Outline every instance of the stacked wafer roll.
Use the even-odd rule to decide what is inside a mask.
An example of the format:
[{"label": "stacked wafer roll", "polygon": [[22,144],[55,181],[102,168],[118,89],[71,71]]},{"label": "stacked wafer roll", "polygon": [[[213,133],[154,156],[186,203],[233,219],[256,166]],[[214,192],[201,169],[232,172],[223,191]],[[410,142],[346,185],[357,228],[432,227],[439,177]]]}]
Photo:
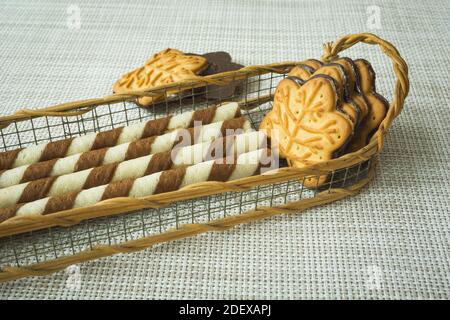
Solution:
[{"label": "stacked wafer roll", "polygon": [[76,154],[62,158],[49,160],[32,164],[26,165],[3,171],[0,175],[0,187],[4,188],[21,183],[32,181],[48,177],[52,177],[66,174],[104,165],[132,159],[147,155],[171,150],[176,145],[188,145],[211,140],[219,136],[225,136],[228,132],[235,133],[236,129],[244,132],[250,129],[250,123],[243,117],[216,122],[201,126],[186,129],[177,129],[167,133],[117,145],[113,147],[99,149]]},{"label": "stacked wafer roll", "polygon": [[260,131],[249,131],[249,132],[236,135],[232,135],[198,144],[182,147],[129,160],[109,164],[55,177],[49,177],[11,186],[0,190],[0,207],[4,208],[12,205],[34,201],[45,197],[61,195],[70,192],[75,192],[110,183],[127,179],[135,179],[143,176],[177,167],[193,165],[207,160],[233,156],[267,147],[266,135]]},{"label": "stacked wafer roll", "polygon": [[262,167],[271,165],[269,149],[259,149],[257,150],[241,154],[231,161],[223,161],[223,159],[206,161],[190,166],[182,166],[174,169],[158,172],[135,179],[127,179],[118,181],[77,192],[66,193],[62,195],[53,197],[48,197],[35,201],[0,209],[0,221],[5,220],[14,216],[37,215],[49,214],[54,212],[93,205],[100,201],[117,197],[140,197],[167,192],[174,191],[185,186],[200,182],[209,181],[228,181],[250,176],[259,173]]},{"label": "stacked wafer roll", "polygon": [[15,150],[0,153],[0,170],[3,170],[40,162],[64,157],[85,152],[136,141],[140,139],[160,135],[165,132],[177,129],[192,127],[196,121],[206,124],[227,120],[240,116],[240,110],[237,103],[227,103],[222,105],[200,110],[186,112],[176,115],[117,128],[107,131],[89,134],[78,137],[46,143]]},{"label": "stacked wafer roll", "polygon": [[[0,164],[3,169],[0,174],[0,222],[17,215],[46,214],[71,208],[88,206],[102,200],[116,197],[129,196],[136,197],[170,191],[195,182],[216,180],[226,181],[254,174],[259,170],[261,157],[267,157],[267,139],[264,133],[259,131],[252,131],[249,121],[241,116],[237,103],[227,103],[219,106],[137,124],[108,131],[8,152],[0,154]],[[196,126],[196,120],[204,124]],[[248,159],[254,160],[250,165]]]}]

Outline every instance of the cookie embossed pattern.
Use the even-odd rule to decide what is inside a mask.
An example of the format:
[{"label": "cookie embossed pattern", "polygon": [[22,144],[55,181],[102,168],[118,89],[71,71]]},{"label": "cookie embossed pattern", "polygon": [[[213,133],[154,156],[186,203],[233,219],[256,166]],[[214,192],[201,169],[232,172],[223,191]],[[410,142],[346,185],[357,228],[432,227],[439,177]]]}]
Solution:
[{"label": "cookie embossed pattern", "polygon": [[[153,55],[144,65],[126,74],[114,84],[113,91],[116,93],[121,93],[128,90],[145,90],[157,86],[192,78],[198,73],[206,69],[208,65],[206,58],[195,55],[186,55],[182,52],[178,50],[169,48]],[[152,97],[148,97],[144,96],[137,99],[138,104],[146,107],[151,105],[152,102],[162,99],[163,95]]]},{"label": "cookie embossed pattern", "polygon": [[[155,59],[139,74],[156,86],[137,91],[147,80],[132,76],[119,80],[121,86],[128,86],[132,89],[101,98],[72,102],[36,110],[25,109],[0,118],[0,133],[1,161],[0,184],[13,196],[5,198],[0,209],[0,282],[33,275],[44,275],[64,269],[73,264],[116,254],[145,249],[156,244],[211,231],[223,231],[243,223],[281,214],[292,214],[356,194],[375,177],[375,170],[387,130],[394,118],[401,112],[409,87],[407,65],[393,45],[375,35],[366,33],[345,36],[324,46],[325,52],[321,60],[312,59],[255,66],[203,76],[197,62],[182,60],[197,67],[189,69],[194,77],[172,78],[159,85],[154,78]],[[339,58],[338,53],[358,43],[378,46],[391,59],[396,80],[392,101],[388,108],[375,90],[373,73],[367,63]],[[234,150],[233,163],[223,162],[221,155],[214,152],[212,159],[205,154],[216,140]],[[189,137],[205,137],[181,147],[172,155],[181,129]],[[264,144],[266,131],[270,137],[273,126],[280,126],[281,139],[278,145],[273,137],[270,151]],[[266,155],[273,156],[278,150],[284,158],[278,168],[267,168]],[[184,54],[176,50],[164,65],[157,67],[161,75],[157,80],[168,74],[167,66]],[[228,96],[221,100],[213,91],[238,82],[241,90],[228,90]],[[228,144],[222,139],[227,128],[240,130]],[[201,120],[203,124],[200,134],[195,134],[195,120]],[[131,84],[138,78],[140,85],[134,89]],[[362,146],[355,150],[349,149],[360,142]],[[262,144],[249,145],[255,138]],[[145,109],[137,105],[147,100]],[[178,70],[178,63],[168,70]],[[260,126],[269,130],[256,131]],[[31,193],[23,194],[27,186]]]}]

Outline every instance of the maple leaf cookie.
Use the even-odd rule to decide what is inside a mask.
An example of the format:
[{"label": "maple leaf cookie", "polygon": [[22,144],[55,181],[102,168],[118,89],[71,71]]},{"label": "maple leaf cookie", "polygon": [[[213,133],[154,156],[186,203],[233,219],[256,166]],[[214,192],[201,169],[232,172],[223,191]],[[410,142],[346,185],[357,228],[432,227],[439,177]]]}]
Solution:
[{"label": "maple leaf cookie", "polygon": [[314,59],[309,59],[304,61],[303,61],[297,65],[292,68],[288,74],[288,76],[295,77],[296,77],[304,81],[308,80],[316,70],[323,66],[323,64],[321,61]]},{"label": "maple leaf cookie", "polygon": [[[113,85],[113,93],[125,93],[128,91],[149,90],[154,87],[192,78],[205,69],[208,65],[207,58],[196,55],[187,55],[178,50],[169,48],[155,54],[142,66],[124,75]],[[164,93],[160,96],[152,97],[139,97],[137,101],[139,105],[147,107],[164,97]],[[168,92],[169,94],[178,92],[175,88],[172,92]]]},{"label": "maple leaf cookie", "polygon": [[[338,109],[340,102],[340,95],[335,82],[331,77],[324,75],[318,75],[311,78],[301,86],[295,79],[288,77],[280,82],[275,92],[273,110],[266,116],[269,120],[264,120],[260,129],[266,132],[272,139],[273,143],[277,145],[280,155],[286,157],[290,165],[294,167],[303,167],[332,159],[345,146],[352,134],[354,126],[349,117]],[[324,176],[319,179],[307,179],[304,184],[308,187],[323,184],[328,177]]]},{"label": "maple leaf cookie", "polygon": [[358,76],[356,70],[356,66],[351,58],[344,57],[333,60],[332,63],[324,65],[324,66],[316,71],[313,75],[322,74],[328,75],[334,79],[344,93],[345,92],[342,103],[340,107],[351,119],[355,125],[356,128],[367,115],[368,111],[367,103],[365,97],[360,93]]},{"label": "maple leaf cookie", "polygon": [[375,83],[375,73],[370,63],[367,60],[359,59],[355,61],[356,69],[359,79],[361,93],[366,97],[369,109],[366,117],[360,125],[355,135],[349,145],[348,150],[350,152],[356,151],[365,146],[368,142],[372,134],[376,131],[386,115],[389,105],[385,98],[376,92]]}]

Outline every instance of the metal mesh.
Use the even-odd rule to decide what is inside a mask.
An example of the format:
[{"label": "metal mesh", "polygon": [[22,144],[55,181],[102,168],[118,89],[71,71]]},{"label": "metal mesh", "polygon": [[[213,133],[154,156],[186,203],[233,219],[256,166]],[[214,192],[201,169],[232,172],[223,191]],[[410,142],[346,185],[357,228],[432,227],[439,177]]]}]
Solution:
[{"label": "metal mesh", "polygon": [[[0,238],[0,268],[7,266],[25,266],[54,259],[60,257],[74,254],[100,244],[117,244],[155,234],[189,223],[203,223],[231,215],[235,215],[264,206],[278,206],[291,202],[314,197],[318,192],[351,185],[365,176],[373,163],[373,159],[331,173],[328,182],[314,190],[303,187],[302,181],[295,180],[260,186],[244,192],[228,192],[175,203],[163,209],[144,209],[121,215],[88,220],[71,227],[55,227],[8,237]],[[16,122],[1,131],[0,149],[5,151],[39,143],[83,135],[90,132],[102,131],[137,122],[195,109],[204,108],[225,101],[239,101],[243,109],[243,114],[250,120],[253,127],[257,128],[265,113],[272,108],[268,98],[274,93],[277,84],[285,75],[269,73],[240,79],[240,88],[233,96],[210,100],[207,93],[220,92],[218,87],[209,85],[197,89],[179,87],[180,94],[174,95],[169,92],[164,92],[165,99],[152,105],[147,109],[139,108],[133,102],[123,101],[119,103],[101,105],[80,116],[64,117],[38,117]],[[282,160],[280,166],[286,165]]]}]

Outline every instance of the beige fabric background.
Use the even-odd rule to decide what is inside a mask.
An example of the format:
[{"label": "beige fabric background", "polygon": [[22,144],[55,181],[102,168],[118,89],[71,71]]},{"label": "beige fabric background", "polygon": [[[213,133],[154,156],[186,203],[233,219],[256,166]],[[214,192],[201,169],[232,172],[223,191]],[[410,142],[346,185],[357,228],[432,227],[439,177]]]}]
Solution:
[{"label": "beige fabric background", "polygon": [[[26,279],[0,285],[0,298],[94,299],[105,298],[155,299],[164,298],[288,298],[414,298],[449,298],[450,294],[449,123],[450,80],[449,19],[450,5],[448,1],[217,1],[107,1],[31,1],[1,0],[0,5],[0,61],[1,75],[0,90],[1,114],[8,114],[19,108],[40,107],[75,99],[87,98],[108,94],[115,79],[125,71],[140,64],[152,53],[166,47],[172,47],[191,52],[228,50],[240,64],[257,64],[321,56],[321,44],[344,34],[366,31],[377,33],[396,44],[410,66],[411,90],[403,113],[390,130],[376,180],[358,196],[293,216],[282,216],[243,226],[229,232],[208,234],[163,245],[134,254],[116,256],[80,265],[81,287],[67,285],[68,273],[62,272],[47,277]],[[372,61],[377,71],[379,90],[389,97],[393,82],[389,65],[378,50],[359,46],[348,53],[352,57],[366,57]],[[80,9],[81,29],[70,29],[66,23],[73,5]],[[369,15],[380,9],[380,24],[374,29]]]}]

